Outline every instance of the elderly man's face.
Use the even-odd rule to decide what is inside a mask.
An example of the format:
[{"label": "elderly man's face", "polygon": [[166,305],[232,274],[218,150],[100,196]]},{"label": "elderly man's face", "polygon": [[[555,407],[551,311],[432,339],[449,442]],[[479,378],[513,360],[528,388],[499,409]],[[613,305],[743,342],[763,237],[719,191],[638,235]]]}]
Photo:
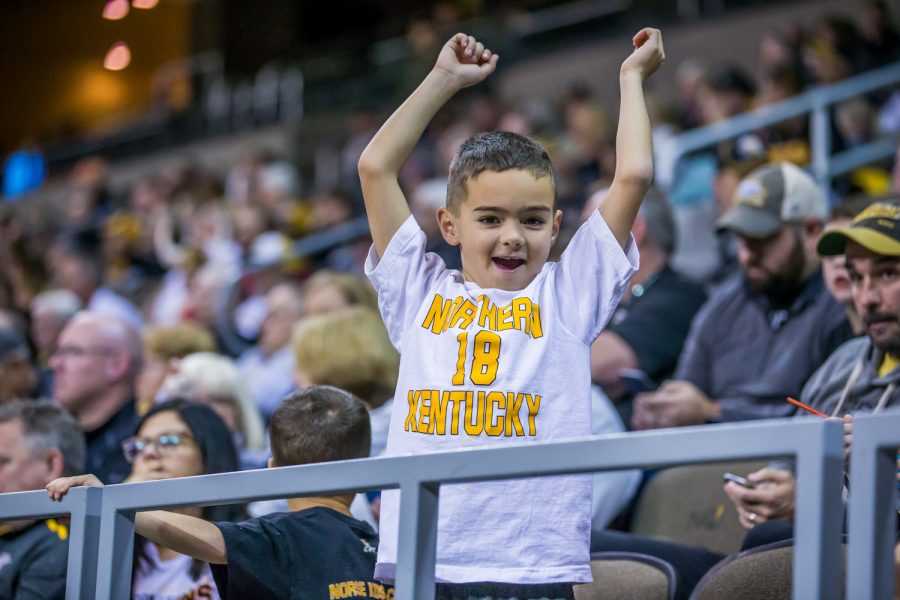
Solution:
[{"label": "elderly man's face", "polygon": [[847,269],[850,278],[854,301],[867,333],[876,347],[895,356],[900,356],[900,258],[876,254],[853,242],[848,241],[845,252]]},{"label": "elderly man's face", "polygon": [[109,362],[122,353],[124,349],[104,342],[103,338],[98,334],[98,324],[75,319],[65,327],[60,335],[57,347],[49,364],[54,373],[54,399],[71,412],[75,414],[95,397],[102,393],[112,381]]},{"label": "elderly man's face", "polygon": [[51,480],[55,477],[50,465],[42,456],[36,456],[28,446],[21,423],[17,418],[0,424],[0,493],[35,490],[43,488]]}]

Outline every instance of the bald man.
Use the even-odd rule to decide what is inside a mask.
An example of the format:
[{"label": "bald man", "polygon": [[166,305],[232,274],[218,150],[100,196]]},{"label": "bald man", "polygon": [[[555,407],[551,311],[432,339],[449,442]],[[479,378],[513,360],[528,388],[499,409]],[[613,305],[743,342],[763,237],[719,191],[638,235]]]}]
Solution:
[{"label": "bald man", "polygon": [[140,369],[142,346],[138,334],[123,321],[108,315],[81,311],[73,317],[61,332],[56,350],[51,357],[50,364],[54,377],[54,399],[71,413],[85,433],[87,444],[86,472],[94,473],[106,483],[120,483],[130,474],[130,467],[121,449],[121,442],[135,433],[138,421],[134,400],[136,378]]}]

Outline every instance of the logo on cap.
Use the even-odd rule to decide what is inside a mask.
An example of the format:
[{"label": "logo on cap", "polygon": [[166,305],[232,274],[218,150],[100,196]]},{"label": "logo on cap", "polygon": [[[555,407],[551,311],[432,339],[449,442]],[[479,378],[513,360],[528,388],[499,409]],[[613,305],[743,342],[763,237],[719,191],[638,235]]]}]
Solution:
[{"label": "logo on cap", "polygon": [[747,178],[740,183],[738,190],[737,197],[738,203],[760,208],[764,208],[767,195],[767,190],[760,180],[755,178]]}]

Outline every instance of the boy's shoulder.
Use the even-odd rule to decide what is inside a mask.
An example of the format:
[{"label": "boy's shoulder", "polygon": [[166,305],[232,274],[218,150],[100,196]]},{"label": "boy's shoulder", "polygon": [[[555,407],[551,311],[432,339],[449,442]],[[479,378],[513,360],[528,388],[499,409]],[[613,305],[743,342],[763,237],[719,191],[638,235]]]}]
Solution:
[{"label": "boy's shoulder", "polygon": [[236,524],[249,533],[255,531],[261,532],[273,530],[317,529],[322,530],[331,530],[351,528],[361,533],[374,535],[374,531],[369,524],[338,512],[330,508],[322,506],[317,506],[298,511],[281,512],[271,513]]}]

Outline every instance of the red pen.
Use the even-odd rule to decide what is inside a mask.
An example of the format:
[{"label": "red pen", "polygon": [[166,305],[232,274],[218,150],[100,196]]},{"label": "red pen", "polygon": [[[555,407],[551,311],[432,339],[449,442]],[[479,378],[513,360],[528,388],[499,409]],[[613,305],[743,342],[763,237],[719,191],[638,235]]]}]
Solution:
[{"label": "red pen", "polygon": [[800,408],[818,416],[824,418],[828,418],[828,415],[825,414],[797,400],[787,396],[787,401],[792,404]]}]

